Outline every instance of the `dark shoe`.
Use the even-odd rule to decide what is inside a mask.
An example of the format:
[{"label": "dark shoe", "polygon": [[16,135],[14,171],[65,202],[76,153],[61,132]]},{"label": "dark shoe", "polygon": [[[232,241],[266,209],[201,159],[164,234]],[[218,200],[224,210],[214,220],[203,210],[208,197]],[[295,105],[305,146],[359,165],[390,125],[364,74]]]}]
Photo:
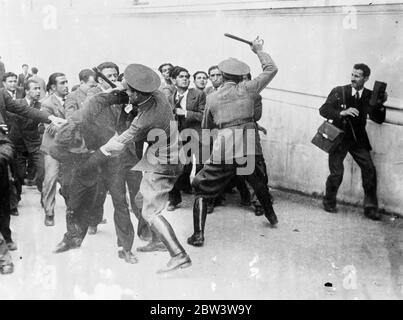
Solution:
[{"label": "dark shoe", "polygon": [[266,211],[264,212],[265,216],[269,221],[272,226],[276,226],[278,224],[278,220],[276,215],[272,206]]},{"label": "dark shoe", "polygon": [[107,219],[105,218],[98,224],[107,224]]},{"label": "dark shoe", "polygon": [[117,252],[119,253],[118,254],[119,258],[124,259],[126,263],[134,264],[138,263],[138,259],[137,258],[131,251],[121,250]]},{"label": "dark shoe", "polygon": [[240,206],[243,207],[250,207],[251,206],[251,202],[249,201],[244,200],[240,202]]},{"label": "dark shoe", "polygon": [[19,213],[17,208],[13,208],[15,209],[11,209],[10,214],[11,215],[15,216],[19,216]]},{"label": "dark shoe", "polygon": [[336,207],[336,206],[331,205],[327,204],[323,204],[324,210],[327,212],[333,213],[337,213],[338,211]]},{"label": "dark shoe", "polygon": [[368,218],[372,220],[378,221],[381,220],[381,215],[379,213],[377,208],[365,208],[364,211],[364,215]]},{"label": "dark shoe", "polygon": [[176,270],[185,268],[190,267],[192,263],[190,257],[184,252],[181,253],[171,258],[167,265],[167,267],[163,269],[158,270],[157,273],[164,273]]},{"label": "dark shoe", "polygon": [[170,202],[168,205],[167,210],[168,211],[173,211],[178,208],[179,202],[178,204],[174,204]]},{"label": "dark shoe", "polygon": [[46,215],[45,217],[45,221],[44,222],[45,226],[54,226],[55,224],[54,220],[54,216],[50,216]]},{"label": "dark shoe", "polygon": [[221,195],[219,196],[215,198],[214,197],[213,204],[216,207],[220,206],[224,206],[225,198],[223,195]]},{"label": "dark shoe", "polygon": [[214,212],[214,203],[209,201],[207,204],[207,214],[210,214]]},{"label": "dark shoe", "polygon": [[89,226],[88,228],[88,232],[87,230],[88,235],[94,235],[97,233],[97,229],[96,225],[95,227],[93,226]]},{"label": "dark shoe", "polygon": [[10,274],[14,272],[14,267],[13,263],[11,263],[4,265],[0,266],[0,273],[3,274]]},{"label": "dark shoe", "polygon": [[161,242],[149,242],[147,245],[140,247],[137,248],[137,251],[140,252],[153,252],[157,251],[166,252],[167,250],[166,246]]},{"label": "dark shoe", "polygon": [[66,252],[67,251],[71,249],[76,248],[75,246],[70,245],[63,241],[61,242],[57,245],[55,250],[53,252],[57,254],[58,253]]},{"label": "dark shoe", "polygon": [[195,233],[190,237],[187,239],[187,243],[190,245],[198,247],[202,247],[204,244],[204,237],[202,233],[200,231],[199,233]]},{"label": "dark shoe", "polygon": [[255,207],[255,216],[260,216],[264,215],[264,211],[263,207],[259,206]]},{"label": "dark shoe", "polygon": [[12,241],[8,242],[7,241],[7,246],[8,250],[13,251],[17,250],[18,248],[16,243]]}]

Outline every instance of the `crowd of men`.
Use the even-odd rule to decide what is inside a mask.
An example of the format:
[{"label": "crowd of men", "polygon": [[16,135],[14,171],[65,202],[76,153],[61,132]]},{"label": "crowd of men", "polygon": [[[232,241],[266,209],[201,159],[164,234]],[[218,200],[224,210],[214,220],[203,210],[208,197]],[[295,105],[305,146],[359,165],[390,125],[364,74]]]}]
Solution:
[{"label": "crowd of men", "polygon": [[[263,51],[263,42],[257,38],[250,47],[262,65],[262,73],[252,80],[249,66],[241,61],[231,58],[209,68],[207,72],[197,70],[192,76],[186,68],[165,63],[158,68],[160,75],[148,67],[140,64],[129,64],[122,73],[114,62],[103,62],[95,69],[85,69],[79,72],[79,82],[70,93],[66,75],[58,72],[50,75],[47,84],[38,75],[38,69],[22,65],[23,71],[20,75],[3,70],[0,100],[0,273],[12,273],[14,268],[8,250],[18,250],[10,232],[10,215],[17,215],[23,185],[36,186],[41,195],[40,202],[44,211],[44,225],[50,227],[55,225],[55,204],[57,191],[62,195],[66,206],[66,232],[61,242],[56,246],[55,253],[61,253],[81,246],[86,234],[96,235],[98,225],[104,223],[104,203],[108,193],[111,197],[114,209],[114,223],[117,237],[118,257],[129,263],[138,263],[138,258],[132,251],[135,233],[148,244],[136,250],[140,252],[168,251],[171,258],[161,273],[188,267],[192,262],[167,219],[163,215],[164,210],[173,211],[182,203],[182,193],[194,194],[193,213],[193,234],[186,240],[189,245],[200,247],[204,245],[204,233],[207,215],[225,200],[225,193],[236,187],[239,192],[242,206],[253,206],[256,216],[265,216],[272,227],[278,223],[268,185],[268,177],[259,134],[267,131],[257,124],[262,115],[262,98],[259,93],[272,81],[278,70],[270,55]],[[366,216],[378,220],[376,192],[376,173],[369,153],[370,147],[365,128],[367,114],[381,124],[385,118],[385,109],[369,107],[370,91],[363,87],[369,76],[369,67],[358,63],[354,68],[351,85],[346,85],[347,108],[335,98],[340,87],[334,89],[321,109],[321,114],[346,130],[345,118],[351,117],[352,126],[339,150],[329,156],[330,175],[327,182],[324,206],[326,211],[335,212],[337,191],[342,179],[342,161],[349,151],[362,169],[365,194],[364,204]],[[130,218],[130,207],[138,221],[136,233]],[[215,133],[204,138],[204,130]],[[196,175],[191,182],[192,169]],[[191,77],[195,85],[191,89]]]}]

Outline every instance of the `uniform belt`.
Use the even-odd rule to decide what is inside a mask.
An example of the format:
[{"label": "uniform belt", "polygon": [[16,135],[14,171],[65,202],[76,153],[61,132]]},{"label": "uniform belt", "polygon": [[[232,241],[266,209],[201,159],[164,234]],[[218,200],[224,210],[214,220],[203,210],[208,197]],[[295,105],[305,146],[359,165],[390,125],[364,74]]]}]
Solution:
[{"label": "uniform belt", "polygon": [[248,118],[244,119],[238,119],[230,122],[219,124],[218,127],[220,129],[222,129],[230,127],[244,124],[254,122],[254,119],[252,118]]}]

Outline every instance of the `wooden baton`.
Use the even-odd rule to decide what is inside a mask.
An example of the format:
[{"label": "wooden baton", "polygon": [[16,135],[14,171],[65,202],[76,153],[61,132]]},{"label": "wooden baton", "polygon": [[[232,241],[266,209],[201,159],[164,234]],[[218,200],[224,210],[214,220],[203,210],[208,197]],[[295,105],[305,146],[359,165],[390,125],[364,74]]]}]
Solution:
[{"label": "wooden baton", "polygon": [[252,42],[239,37],[235,36],[231,34],[225,33],[224,36],[231,38],[238,41],[243,42],[252,46]]}]

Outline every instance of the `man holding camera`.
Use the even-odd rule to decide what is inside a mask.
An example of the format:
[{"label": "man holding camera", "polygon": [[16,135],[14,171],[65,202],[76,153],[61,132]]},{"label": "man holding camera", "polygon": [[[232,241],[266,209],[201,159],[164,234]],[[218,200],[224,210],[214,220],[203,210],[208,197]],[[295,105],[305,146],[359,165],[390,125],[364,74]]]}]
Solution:
[{"label": "man holding camera", "polygon": [[320,113],[323,117],[333,120],[333,124],[344,131],[344,135],[342,141],[335,151],[329,154],[329,167],[330,173],[326,183],[326,191],[323,203],[325,211],[335,213],[337,212],[336,203],[336,197],[338,189],[342,182],[344,170],[343,161],[349,152],[361,169],[363,186],[365,194],[364,203],[364,212],[367,217],[374,220],[381,220],[378,211],[377,188],[377,183],[376,170],[371,158],[370,153],[371,147],[365,127],[366,125],[367,116],[376,123],[380,124],[384,122],[386,111],[383,105],[387,98],[386,93],[379,99],[375,105],[371,105],[370,102],[372,91],[364,88],[365,82],[369,79],[370,73],[370,68],[366,65],[361,63],[354,65],[351,77],[351,84],[334,88],[329,95],[325,103],[320,109]]}]

